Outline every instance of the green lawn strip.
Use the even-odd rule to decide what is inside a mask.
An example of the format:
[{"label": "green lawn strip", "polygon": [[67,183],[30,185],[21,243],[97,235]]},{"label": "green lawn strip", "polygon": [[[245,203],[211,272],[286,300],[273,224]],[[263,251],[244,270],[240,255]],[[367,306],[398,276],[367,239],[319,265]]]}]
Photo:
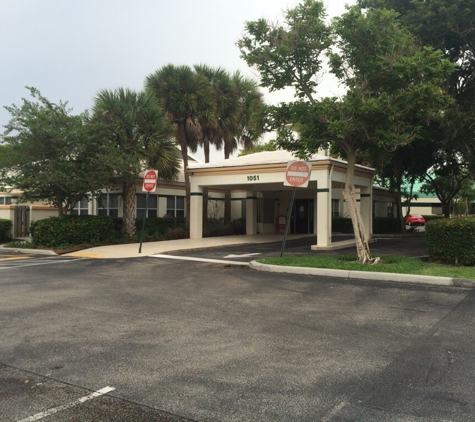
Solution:
[{"label": "green lawn strip", "polygon": [[419,259],[395,255],[391,255],[381,256],[381,262],[375,265],[367,265],[356,262],[356,255],[337,255],[333,256],[306,256],[302,257],[292,256],[277,257],[258,260],[258,262],[265,264],[316,268],[337,269],[352,271],[365,271],[395,273],[446,277],[470,279],[475,279],[475,267],[467,267],[444,265],[435,263],[425,262]]}]

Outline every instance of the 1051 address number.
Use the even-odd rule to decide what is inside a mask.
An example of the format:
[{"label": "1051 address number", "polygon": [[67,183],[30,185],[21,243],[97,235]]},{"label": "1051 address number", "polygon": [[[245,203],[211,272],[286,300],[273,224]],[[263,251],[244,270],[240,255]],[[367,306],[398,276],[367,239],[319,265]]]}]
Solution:
[{"label": "1051 address number", "polygon": [[259,179],[259,175],[249,175],[248,174],[247,179],[248,182],[253,181],[258,181]]}]

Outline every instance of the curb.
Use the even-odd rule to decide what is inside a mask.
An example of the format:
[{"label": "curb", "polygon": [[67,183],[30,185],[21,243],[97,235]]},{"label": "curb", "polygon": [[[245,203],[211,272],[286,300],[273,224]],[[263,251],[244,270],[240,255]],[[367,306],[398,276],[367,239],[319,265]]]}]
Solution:
[{"label": "curb", "polygon": [[28,254],[47,255],[57,255],[54,251],[50,250],[36,249],[29,248],[31,249],[25,248],[13,248],[2,246],[0,246],[0,248],[6,251],[11,252]]},{"label": "curb", "polygon": [[329,277],[336,277],[351,280],[367,280],[411,283],[456,287],[475,288],[475,280],[444,277],[405,274],[361,271],[352,271],[320,268],[300,267],[293,267],[264,264],[254,261],[250,261],[249,267],[256,270],[261,271],[307,275],[317,275]]}]

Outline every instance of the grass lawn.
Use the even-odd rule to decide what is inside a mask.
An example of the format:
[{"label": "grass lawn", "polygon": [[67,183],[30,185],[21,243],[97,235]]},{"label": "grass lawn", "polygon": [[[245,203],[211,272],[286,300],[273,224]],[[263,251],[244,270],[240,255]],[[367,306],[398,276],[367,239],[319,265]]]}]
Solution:
[{"label": "grass lawn", "polygon": [[468,267],[444,265],[436,263],[425,262],[417,258],[413,258],[397,255],[391,255],[381,256],[381,261],[375,265],[367,265],[356,262],[356,255],[336,255],[334,256],[304,256],[302,257],[290,256],[262,259],[257,261],[264,264],[318,268],[365,271],[395,273],[421,275],[447,277],[469,279],[475,279],[475,267]]}]

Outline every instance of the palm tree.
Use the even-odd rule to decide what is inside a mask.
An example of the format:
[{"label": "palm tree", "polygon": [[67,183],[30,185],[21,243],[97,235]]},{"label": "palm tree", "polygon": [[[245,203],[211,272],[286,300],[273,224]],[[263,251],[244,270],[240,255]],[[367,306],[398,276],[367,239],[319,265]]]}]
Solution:
[{"label": "palm tree", "polygon": [[[205,155],[205,162],[209,163],[209,152],[210,144],[213,144],[218,151],[224,147],[226,152],[227,140],[233,137],[232,133],[238,129],[240,106],[238,93],[228,72],[221,68],[213,68],[202,64],[194,66],[196,72],[205,77],[208,82],[212,97],[216,108],[215,119],[206,121],[202,123],[203,135],[202,143]],[[208,190],[206,187],[203,191],[203,208],[204,224],[207,220],[208,196]]]},{"label": "palm tree", "polygon": [[[163,67],[147,77],[145,83],[146,89],[154,95],[158,103],[165,111],[165,115],[175,128],[175,135],[181,151],[184,169],[188,167],[188,148],[194,153],[203,137],[202,125],[214,120],[215,106],[206,78],[195,72],[188,66],[177,66],[170,64]],[[186,221],[189,228],[190,204],[190,182],[188,174],[185,170],[186,204]]]},{"label": "palm tree", "polygon": [[[252,80],[243,76],[237,71],[232,76],[231,81],[236,97],[236,102],[238,106],[236,111],[237,115],[233,119],[230,125],[223,131],[224,151],[225,159],[229,159],[229,156],[241,145],[246,150],[250,150],[261,136],[264,132],[264,117],[265,105],[263,101],[263,97],[258,88],[258,84]],[[224,220],[228,225],[231,221],[231,195],[230,191],[225,191],[225,211]]]},{"label": "palm tree", "polygon": [[122,185],[123,207],[123,234],[131,239],[135,233],[135,203],[137,174],[147,166],[157,169],[159,177],[169,180],[176,179],[179,172],[179,157],[174,141],[171,137],[172,129],[169,123],[165,118],[163,110],[158,106],[153,96],[144,92],[139,93],[126,89],[119,88],[113,91],[104,90],[99,92],[95,99],[93,110],[95,117],[106,124],[112,145],[108,165],[112,167],[114,176]]},{"label": "palm tree", "polygon": [[240,110],[238,120],[237,143],[243,146],[244,150],[250,150],[256,143],[265,131],[264,126],[265,104],[263,100],[263,95],[259,90],[258,85],[254,80],[244,77],[237,70],[232,77],[233,84],[239,95]]}]

